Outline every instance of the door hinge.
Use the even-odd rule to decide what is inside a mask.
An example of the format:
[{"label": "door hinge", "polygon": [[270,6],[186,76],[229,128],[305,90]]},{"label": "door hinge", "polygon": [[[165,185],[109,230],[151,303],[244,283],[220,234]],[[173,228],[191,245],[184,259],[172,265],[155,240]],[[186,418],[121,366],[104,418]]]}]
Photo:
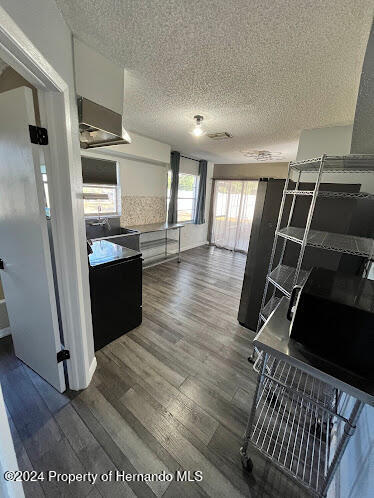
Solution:
[{"label": "door hinge", "polygon": [[70,351],[68,350],[62,350],[57,353],[57,361],[58,363],[63,361],[66,360],[70,359]]},{"label": "door hinge", "polygon": [[31,143],[41,145],[48,145],[48,133],[46,128],[39,127],[37,126],[29,125],[29,127],[30,139]]}]

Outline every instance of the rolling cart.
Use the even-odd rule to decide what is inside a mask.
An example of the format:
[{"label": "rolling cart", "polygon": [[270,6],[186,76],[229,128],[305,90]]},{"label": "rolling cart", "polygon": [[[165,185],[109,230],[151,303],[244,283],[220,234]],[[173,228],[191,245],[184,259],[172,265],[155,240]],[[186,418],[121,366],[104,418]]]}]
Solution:
[{"label": "rolling cart", "polygon": [[254,365],[258,378],[255,394],[242,446],[240,450],[243,467],[251,472],[253,465],[248,453],[249,447],[253,447],[285,473],[294,479],[314,496],[325,497],[350,438],[354,433],[360,414],[365,403],[374,406],[374,383],[352,374],[304,350],[289,337],[289,322],[286,317],[288,300],[285,296],[256,337],[254,343],[260,352]]}]

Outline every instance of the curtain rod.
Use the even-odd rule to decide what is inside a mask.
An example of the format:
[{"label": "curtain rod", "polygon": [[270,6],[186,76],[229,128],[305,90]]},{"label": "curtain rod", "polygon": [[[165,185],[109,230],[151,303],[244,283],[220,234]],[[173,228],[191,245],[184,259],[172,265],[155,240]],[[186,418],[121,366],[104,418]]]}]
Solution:
[{"label": "curtain rod", "polygon": [[[272,179],[274,178],[264,177],[257,178],[239,177],[213,177],[212,180],[225,181],[269,181],[267,180]],[[275,178],[278,179],[283,179],[281,178]]]},{"label": "curtain rod", "polygon": [[186,156],[181,154],[180,157],[181,157],[191,160],[198,162],[199,162],[199,160]]}]

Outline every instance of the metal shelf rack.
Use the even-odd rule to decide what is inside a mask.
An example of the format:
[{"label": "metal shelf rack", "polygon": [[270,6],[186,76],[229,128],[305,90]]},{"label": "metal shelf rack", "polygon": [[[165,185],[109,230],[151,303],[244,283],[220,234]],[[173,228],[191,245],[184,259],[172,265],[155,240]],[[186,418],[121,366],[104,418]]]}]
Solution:
[{"label": "metal shelf rack", "polygon": [[140,244],[140,249],[143,250],[149,249],[151,248],[165,246],[165,244],[169,245],[173,244],[177,244],[179,241],[175,239],[169,238],[162,238],[160,239],[156,239],[145,241],[141,241]]},{"label": "metal shelf rack", "polygon": [[[269,281],[276,287],[280,290],[288,297],[290,297],[292,291],[293,285],[295,278],[295,268],[285,265],[280,264],[273,270],[271,272],[268,276]],[[306,280],[309,274],[309,272],[305,270],[300,270],[299,277],[297,281],[298,286],[299,284],[301,287]]]},{"label": "metal shelf rack", "polygon": [[[374,239],[336,233],[314,230],[310,229],[306,238],[306,245],[343,253],[348,254],[361,256],[369,258],[373,253]],[[293,227],[290,226],[278,231],[277,235],[284,238],[302,245],[305,234],[305,229]]]},{"label": "metal shelf rack", "polygon": [[[323,198],[350,198],[365,199],[374,200],[374,194],[369,193],[365,192],[350,192],[318,191],[318,197]],[[311,196],[315,195],[313,190],[287,190],[285,194],[290,195]]]},{"label": "metal shelf rack", "polygon": [[[314,230],[310,228],[316,203],[319,198],[341,199],[345,198],[374,200],[374,193],[362,192],[333,192],[319,190],[323,173],[341,173],[370,174],[374,173],[374,155],[364,155],[331,156],[325,155],[307,160],[289,163],[288,173],[284,188],[275,234],[261,307],[257,327],[257,331],[279,304],[280,298],[275,294],[278,289],[284,296],[289,297],[294,286],[303,284],[310,273],[302,268],[304,254],[307,246],[353,255],[362,256],[369,260],[374,258],[374,239],[359,237],[351,235]],[[305,228],[293,227],[291,223],[297,196],[310,196],[311,200]],[[292,241],[300,246],[299,255],[295,267],[285,266],[283,262],[287,241]],[[313,180],[308,177],[308,182],[314,182],[315,186],[313,190],[299,190],[302,174],[306,172],[315,174]],[[286,226],[281,226],[287,196],[291,196],[291,205]],[[274,267],[274,261],[279,240],[283,240],[278,266]],[[270,284],[273,286],[273,291],[269,299],[267,299]],[[295,189],[290,189],[290,181],[295,181]]]},{"label": "metal shelf rack", "polygon": [[279,303],[281,298],[277,296],[272,296],[269,300],[268,302],[263,308],[261,312],[261,320],[266,321],[269,317],[273,310],[277,307]]},{"label": "metal shelf rack", "polygon": [[[181,229],[185,226],[181,223],[155,223],[135,226],[130,227],[140,233],[140,247],[143,257],[143,268],[147,268],[153,266],[176,259],[180,264],[181,260],[180,254],[181,252]],[[155,253],[154,250],[160,248],[162,252]],[[148,236],[154,237],[149,239]]]},{"label": "metal shelf rack", "polygon": [[241,452],[243,466],[251,472],[253,464],[248,455],[248,445],[254,446],[265,457],[309,491],[314,496],[325,497],[349,438],[354,432],[363,404],[348,393],[322,381],[288,362],[262,351],[258,356],[253,368],[258,374],[256,392]]}]

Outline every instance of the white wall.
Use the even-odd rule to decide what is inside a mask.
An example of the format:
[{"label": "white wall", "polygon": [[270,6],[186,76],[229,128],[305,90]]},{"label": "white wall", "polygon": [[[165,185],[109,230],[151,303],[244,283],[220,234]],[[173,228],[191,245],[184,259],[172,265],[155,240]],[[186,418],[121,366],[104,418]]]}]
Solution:
[{"label": "white wall", "polygon": [[[104,154],[112,154],[126,158],[144,161],[152,163],[157,163],[168,164],[170,161],[170,155],[171,149],[170,145],[142,136],[130,131],[131,140],[132,140],[131,144],[116,145],[103,149]],[[124,104],[124,121],[126,124],[126,101]]]},{"label": "white wall", "polygon": [[119,167],[119,177],[122,196],[153,196],[166,197],[167,169],[168,165],[154,164],[144,161],[128,159],[113,153],[107,154],[103,153],[104,149],[100,153],[96,149],[92,150],[86,150],[82,151],[82,155],[99,159],[105,159],[117,162]]},{"label": "white wall", "polygon": [[158,165],[145,162],[119,158],[120,172],[120,179],[122,195],[129,196],[163,197],[166,198],[167,168],[167,165]]},{"label": "white wall", "polygon": [[18,470],[18,465],[12,438],[9,425],[4,401],[1,386],[0,384],[0,496],[3,498],[24,498],[22,482],[6,481],[3,477],[5,471],[14,471]]},{"label": "white wall", "polygon": [[123,108],[124,86],[124,69],[110,61],[89,47],[78,39],[74,38],[74,63],[76,87],[77,94],[95,102],[116,112],[122,114]]},{"label": "white wall", "polygon": [[356,107],[352,139],[351,152],[357,154],[374,154],[374,136],[373,132],[374,124],[374,23],[371,30],[364,59]]},{"label": "white wall", "polygon": [[33,3],[26,0],[1,0],[0,4],[11,17],[28,38],[38,51],[40,51],[52,66],[73,90],[74,88],[73,64],[71,32],[64,20],[54,1],[50,0],[33,0]]},{"label": "white wall", "polygon": [[374,408],[367,406],[363,409],[357,425],[357,430],[349,442],[337,472],[336,477],[332,483],[328,494],[328,498],[371,498],[374,494]]},{"label": "white wall", "polygon": [[303,160],[321,156],[322,154],[337,155],[342,155],[349,154],[351,145],[353,126],[354,125],[327,127],[303,130],[301,133],[298,148],[296,161]]},{"label": "white wall", "polygon": [[[350,154],[351,142],[352,139],[353,125],[346,126],[328,127],[306,130],[301,132],[297,155],[297,160],[302,160],[321,156],[322,154],[337,155],[346,155]],[[323,173],[322,182],[339,183],[354,183],[361,184],[361,191],[365,192],[374,193],[374,174],[369,173],[365,174],[349,173]],[[302,177],[302,181],[312,181],[316,178],[316,173],[303,173]]]}]

